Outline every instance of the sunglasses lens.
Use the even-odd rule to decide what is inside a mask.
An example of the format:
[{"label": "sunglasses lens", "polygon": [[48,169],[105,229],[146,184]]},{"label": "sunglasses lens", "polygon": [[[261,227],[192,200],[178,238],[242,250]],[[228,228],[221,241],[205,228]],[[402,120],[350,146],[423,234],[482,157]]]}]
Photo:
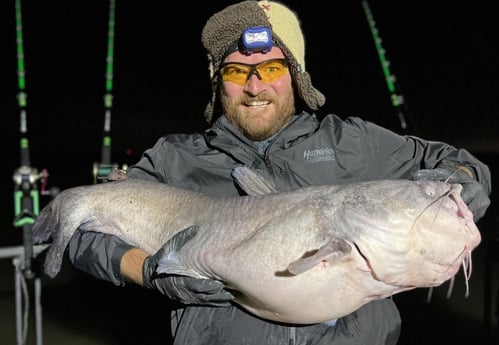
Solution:
[{"label": "sunglasses lens", "polygon": [[274,59],[272,60],[267,60],[255,65],[252,65],[240,63],[228,63],[223,65],[220,70],[223,81],[227,81],[235,83],[243,87],[254,72],[260,80],[265,83],[271,83],[277,80],[286,74],[288,70],[286,59]]},{"label": "sunglasses lens", "polygon": [[261,78],[264,83],[271,83],[277,80],[286,74],[288,70],[285,61],[277,60],[262,62],[256,66],[256,69],[261,77]]},{"label": "sunglasses lens", "polygon": [[251,67],[243,64],[234,63],[230,63],[225,65],[221,68],[221,73],[223,81],[227,81],[235,83],[242,86],[245,84],[251,72]]}]

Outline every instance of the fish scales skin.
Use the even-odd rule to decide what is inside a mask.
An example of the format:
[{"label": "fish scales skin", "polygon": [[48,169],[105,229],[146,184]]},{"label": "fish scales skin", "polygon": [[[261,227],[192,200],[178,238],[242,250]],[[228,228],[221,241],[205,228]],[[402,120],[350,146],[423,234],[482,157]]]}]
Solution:
[{"label": "fish scales skin", "polygon": [[[198,227],[194,237],[176,249],[177,266],[164,269],[195,276],[220,280],[239,292],[236,303],[258,316],[277,321],[303,324],[321,322],[346,315],[372,300],[419,287],[438,286],[455,275],[466,256],[464,252],[473,250],[480,241],[480,235],[466,206],[459,197],[461,186],[429,181],[372,181],[339,186],[314,186],[287,192],[238,197],[215,197],[158,183],[129,178],[119,181],[73,188],[64,191],[42,210],[33,227],[35,244],[53,239],[43,268],[50,277],[56,276],[62,263],[62,254],[77,227],[84,231],[99,231],[115,235],[149,253],[155,253],[167,240],[175,241],[178,233],[193,225]],[[239,177],[244,185],[245,171]]]}]

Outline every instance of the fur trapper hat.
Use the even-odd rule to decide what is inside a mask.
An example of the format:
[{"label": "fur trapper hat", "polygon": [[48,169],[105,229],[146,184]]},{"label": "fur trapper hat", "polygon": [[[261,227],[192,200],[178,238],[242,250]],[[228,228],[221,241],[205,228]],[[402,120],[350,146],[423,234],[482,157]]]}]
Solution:
[{"label": "fur trapper hat", "polygon": [[205,110],[205,117],[208,122],[212,122],[218,87],[218,70],[229,48],[239,40],[244,30],[250,27],[261,26],[269,27],[272,31],[274,45],[281,49],[289,62],[291,74],[295,83],[299,97],[303,100],[310,109],[316,110],[326,102],[323,94],[312,86],[310,75],[305,71],[305,44],[299,21],[295,13],[282,4],[274,1],[261,1],[247,0],[242,2],[229,6],[209,18],[202,32],[202,42],[208,54],[210,75],[212,84],[212,98]]}]

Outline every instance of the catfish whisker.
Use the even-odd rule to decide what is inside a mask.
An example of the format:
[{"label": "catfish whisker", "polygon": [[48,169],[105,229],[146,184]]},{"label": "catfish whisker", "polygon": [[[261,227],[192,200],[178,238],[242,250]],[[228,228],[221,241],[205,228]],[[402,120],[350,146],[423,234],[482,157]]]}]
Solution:
[{"label": "catfish whisker", "polygon": [[456,168],[453,172],[452,171],[449,175],[444,181],[444,182],[449,183],[450,178],[454,175],[460,170],[465,170],[461,167],[456,167]]},{"label": "catfish whisker", "polygon": [[450,279],[449,284],[449,286],[446,297],[448,299],[450,299],[451,296],[453,291],[455,280],[455,276],[454,276]]},{"label": "catfish whisker", "polygon": [[463,261],[462,266],[463,264],[463,270],[465,278],[466,289],[465,298],[469,297],[469,280],[471,276],[472,272],[472,261],[471,250],[467,248],[467,254]]},{"label": "catfish whisker", "polygon": [[411,227],[411,231],[415,227],[416,223],[421,216],[432,206],[436,203],[440,201],[440,204],[436,213],[435,214],[432,222],[432,226],[436,220],[437,217],[439,212],[438,211],[440,209],[441,205],[443,202],[445,197],[449,196],[451,194],[452,188],[450,187],[448,188],[450,189],[438,197],[433,201],[423,208],[423,209],[416,217]]},{"label": "catfish whisker", "polygon": [[429,288],[426,301],[428,305],[429,304],[430,304],[433,293],[433,289],[434,289],[433,287],[429,287]]},{"label": "catfish whisker", "polygon": [[[472,261],[471,252],[472,251],[467,248],[465,248],[461,254],[464,252],[466,253],[462,261],[463,275],[464,273],[465,283],[465,298],[469,298],[469,281],[471,276],[472,270]],[[453,276],[450,281],[450,284],[449,289],[447,294],[447,298],[448,300],[451,296],[454,284],[455,276]]]}]

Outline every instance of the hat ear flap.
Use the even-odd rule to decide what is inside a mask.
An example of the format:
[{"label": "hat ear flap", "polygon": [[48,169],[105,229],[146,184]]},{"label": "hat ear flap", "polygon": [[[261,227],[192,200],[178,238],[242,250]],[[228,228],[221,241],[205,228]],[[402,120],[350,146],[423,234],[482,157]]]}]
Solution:
[{"label": "hat ear flap", "polygon": [[305,102],[310,109],[315,110],[319,109],[325,102],[325,97],[320,91],[313,87],[311,80],[310,74],[305,71],[301,72],[292,73],[295,80],[295,85],[297,86],[299,95]]},{"label": "hat ear flap", "polygon": [[[205,120],[209,123],[211,123],[213,117],[214,109],[214,104],[215,100],[213,99],[206,105],[204,114]],[[213,98],[215,98],[214,96]]]},{"label": "hat ear flap", "polygon": [[211,123],[213,119],[215,107],[215,104],[217,100],[218,94],[218,73],[214,73],[212,78],[211,81],[212,95],[211,99],[206,106],[204,114],[205,120],[209,123]]}]

